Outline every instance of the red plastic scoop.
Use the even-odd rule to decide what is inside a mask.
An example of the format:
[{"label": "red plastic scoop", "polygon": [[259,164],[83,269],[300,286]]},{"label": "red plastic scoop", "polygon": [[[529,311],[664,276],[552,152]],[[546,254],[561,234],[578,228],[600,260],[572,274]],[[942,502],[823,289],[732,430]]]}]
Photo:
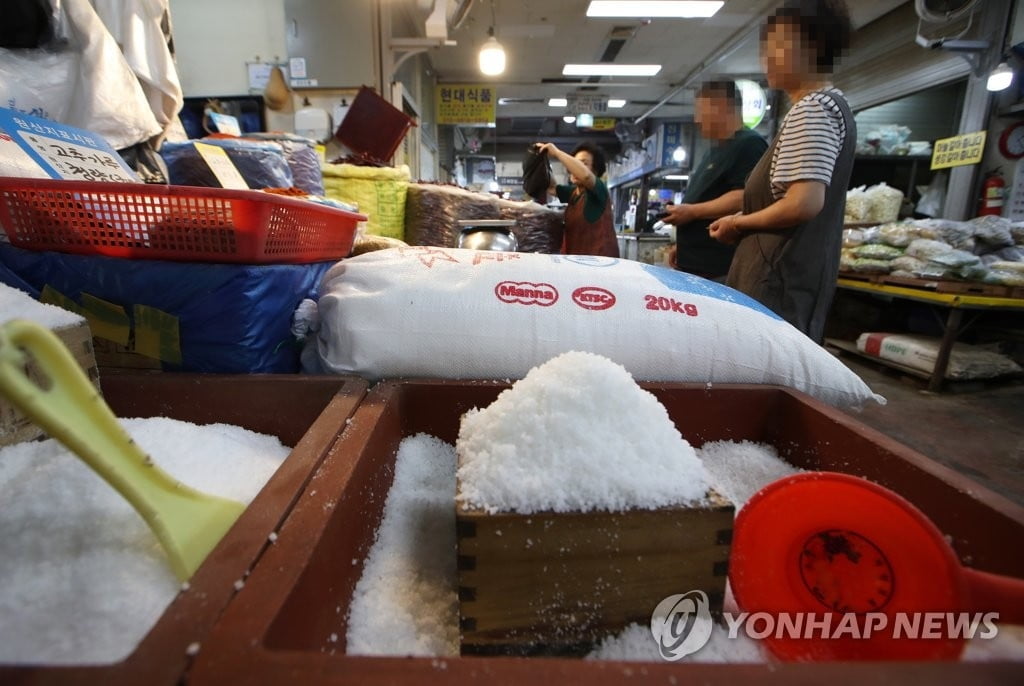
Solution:
[{"label": "red plastic scoop", "polygon": [[998,623],[1024,623],[1024,580],[990,574],[962,567],[947,540],[924,514],[901,496],[872,482],[841,473],[808,472],[775,481],[753,496],[736,517],[730,565],[730,583],[738,605],[752,620],[757,612],[767,612],[750,629],[763,638],[775,656],[785,660],[904,660],[957,659],[970,629],[956,622],[976,621],[978,634],[986,631],[983,613],[999,612]]}]

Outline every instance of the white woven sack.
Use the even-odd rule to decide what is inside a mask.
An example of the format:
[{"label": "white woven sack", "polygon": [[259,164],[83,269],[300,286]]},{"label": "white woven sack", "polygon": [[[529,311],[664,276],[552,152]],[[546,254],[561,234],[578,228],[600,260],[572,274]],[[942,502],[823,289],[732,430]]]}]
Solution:
[{"label": "white woven sack", "polygon": [[534,367],[563,352],[580,350],[603,355],[623,365],[638,380],[782,385],[796,388],[835,406],[858,405],[869,399],[885,402],[828,352],[757,302],[725,286],[667,268],[611,258],[474,251],[428,247],[411,247],[373,252],[339,262],[322,279],[319,304],[320,329],[303,355],[307,370],[354,374],[372,379],[406,377],[520,379]]}]

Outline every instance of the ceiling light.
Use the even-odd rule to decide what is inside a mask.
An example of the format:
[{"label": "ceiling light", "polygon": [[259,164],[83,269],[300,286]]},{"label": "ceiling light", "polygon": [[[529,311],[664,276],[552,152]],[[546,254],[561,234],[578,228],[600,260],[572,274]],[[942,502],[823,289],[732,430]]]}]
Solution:
[{"label": "ceiling light", "polygon": [[547,103],[549,107],[566,107],[568,103],[567,102],[567,98],[550,98]]},{"label": "ceiling light", "polygon": [[1014,70],[1005,62],[1001,62],[989,75],[986,85],[987,91],[1003,91],[1011,85],[1014,75]]},{"label": "ceiling light", "polygon": [[672,153],[672,160],[678,163],[682,163],[686,158],[686,153],[685,149],[681,146],[674,149]]},{"label": "ceiling light", "polygon": [[504,72],[506,63],[506,57],[504,49],[494,36],[494,30],[492,26],[489,30],[489,37],[482,46],[479,55],[479,67],[481,72],[486,75],[499,75]]},{"label": "ceiling light", "polygon": [[660,71],[662,65],[650,64],[620,64],[599,63],[595,64],[564,64],[562,75],[567,76],[654,76]]},{"label": "ceiling light", "polygon": [[671,180],[688,181],[690,175],[667,175],[663,177],[666,180]]},{"label": "ceiling light", "polygon": [[625,99],[608,99],[607,104],[608,108],[612,108],[614,109],[621,108],[625,106],[627,102]]},{"label": "ceiling light", "polygon": [[582,113],[577,116],[576,123],[578,127],[587,128],[592,127],[594,123],[594,118],[592,114],[586,113]]},{"label": "ceiling light", "polygon": [[574,123],[576,121],[576,117],[571,115],[567,115],[562,118],[565,123],[570,124]]},{"label": "ceiling light", "polygon": [[681,18],[704,18],[713,16],[725,3],[720,0],[632,0],[628,1],[608,0],[592,0],[587,10],[587,17]]}]

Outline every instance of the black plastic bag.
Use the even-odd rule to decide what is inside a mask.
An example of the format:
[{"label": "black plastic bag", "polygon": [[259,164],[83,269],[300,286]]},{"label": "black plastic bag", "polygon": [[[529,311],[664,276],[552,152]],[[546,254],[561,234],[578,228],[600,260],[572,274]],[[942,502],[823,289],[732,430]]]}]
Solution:
[{"label": "black plastic bag", "polygon": [[527,195],[543,204],[546,202],[546,194],[552,183],[552,171],[546,150],[541,152],[539,145],[533,145],[528,149],[523,162],[523,189]]}]

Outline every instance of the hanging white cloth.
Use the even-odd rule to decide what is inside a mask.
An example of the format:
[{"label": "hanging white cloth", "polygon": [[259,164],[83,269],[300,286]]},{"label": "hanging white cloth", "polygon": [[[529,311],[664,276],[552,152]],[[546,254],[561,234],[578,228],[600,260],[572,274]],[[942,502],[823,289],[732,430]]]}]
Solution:
[{"label": "hanging white cloth", "polygon": [[119,150],[159,135],[163,127],[153,114],[139,81],[126,61],[119,48],[88,0],[62,0],[61,4],[67,24],[67,43],[53,51],[44,49],[18,50],[0,49],[0,105],[27,112],[97,133]]},{"label": "hanging white cloth", "polygon": [[95,10],[121,49],[126,61],[139,80],[156,120],[164,127],[174,121],[182,107],[183,95],[176,67],[163,28],[165,16],[169,18],[169,0],[91,0]]}]

